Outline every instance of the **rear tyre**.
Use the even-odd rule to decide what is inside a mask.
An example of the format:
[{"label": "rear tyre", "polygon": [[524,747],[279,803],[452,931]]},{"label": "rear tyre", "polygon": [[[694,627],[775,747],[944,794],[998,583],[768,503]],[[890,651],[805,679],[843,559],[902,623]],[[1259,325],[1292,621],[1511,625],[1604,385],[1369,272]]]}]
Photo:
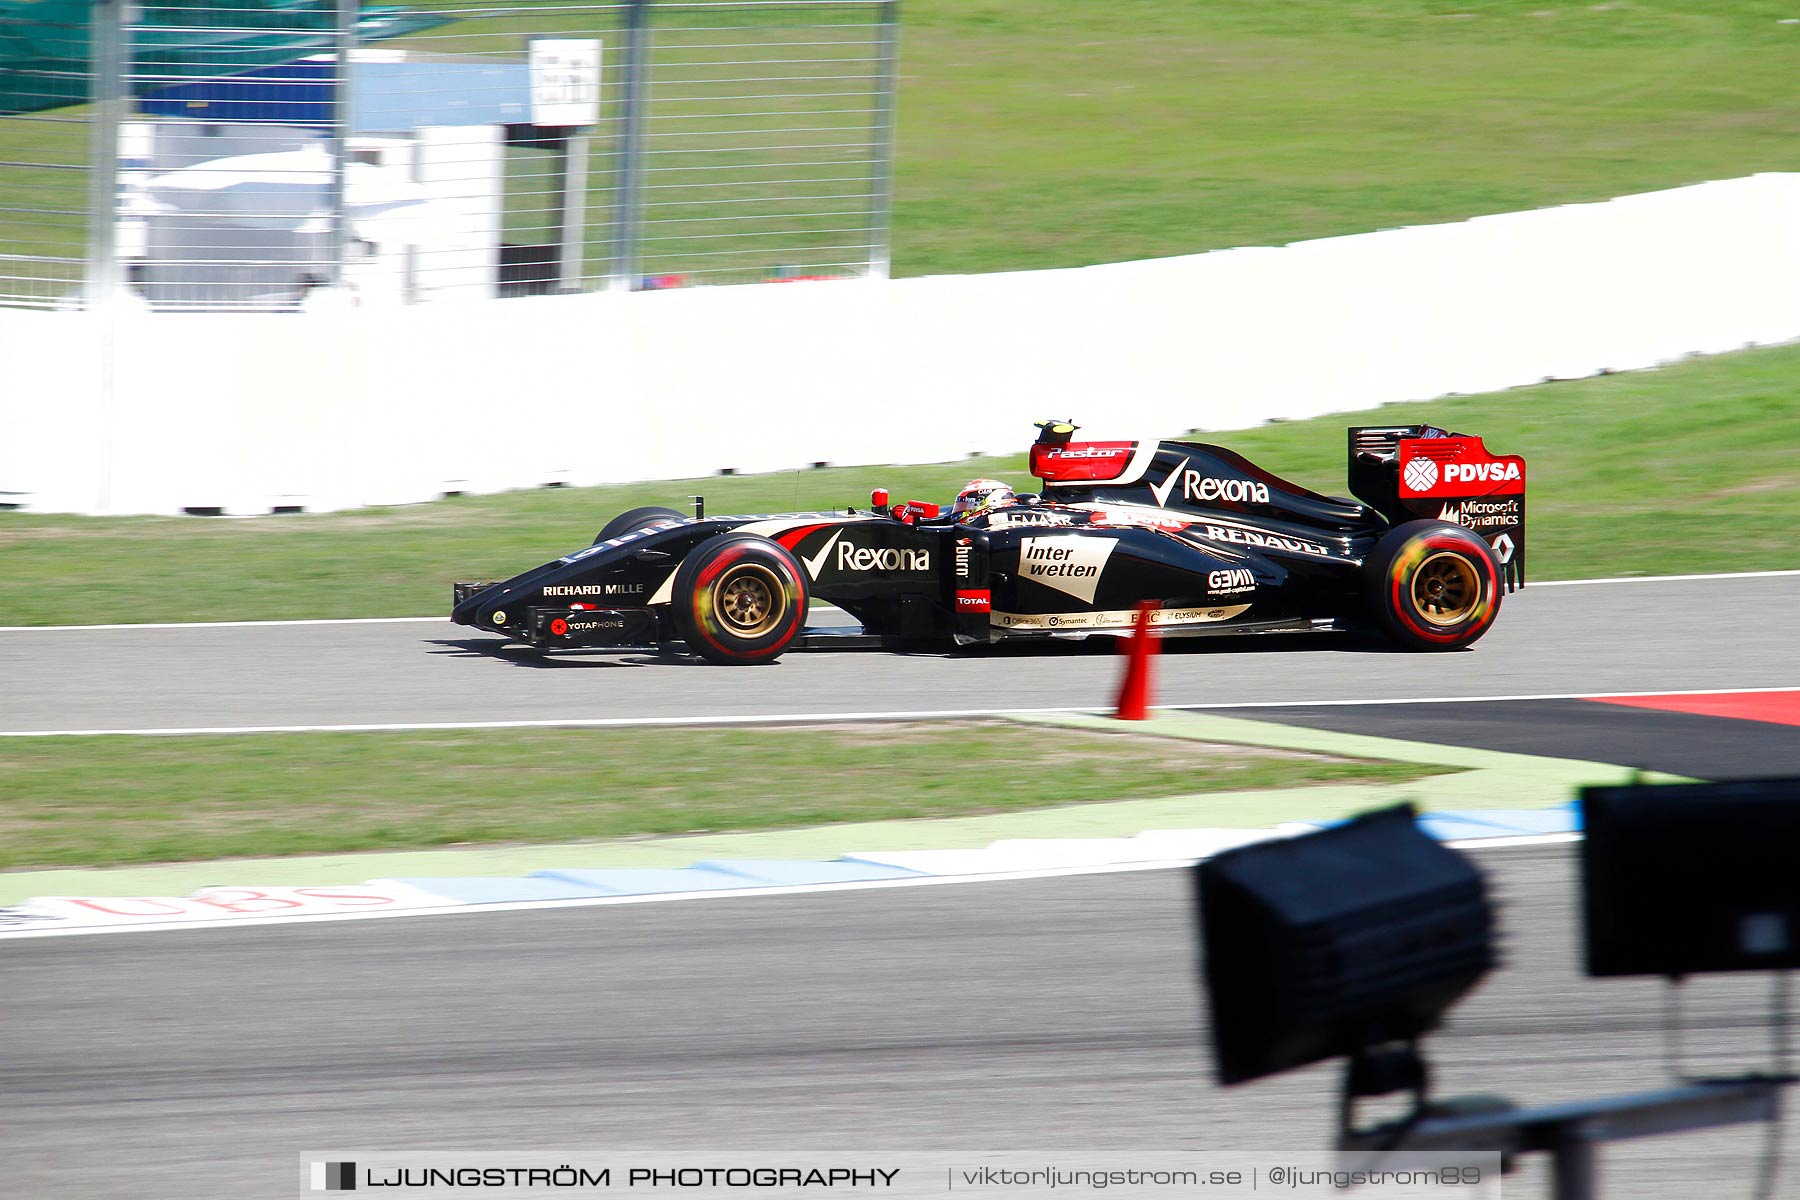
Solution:
[{"label": "rear tyre", "polygon": [[1466,529],[1443,522],[1426,520],[1402,524],[1384,535],[1365,564],[1367,594],[1374,618],[1403,647],[1419,650],[1451,650],[1467,646],[1485,634],[1500,609],[1501,595],[1499,568],[1487,543]]},{"label": "rear tyre", "polygon": [[714,663],[740,665],[773,661],[789,645],[802,627],[808,603],[807,577],[790,552],[769,539],[750,534],[728,534],[703,543],[686,557],[674,576],[672,604],[674,623],[691,650]]},{"label": "rear tyre", "polygon": [[654,521],[669,518],[683,519],[683,513],[664,507],[649,506],[632,509],[620,514],[607,522],[594,539],[595,545],[639,528]]}]

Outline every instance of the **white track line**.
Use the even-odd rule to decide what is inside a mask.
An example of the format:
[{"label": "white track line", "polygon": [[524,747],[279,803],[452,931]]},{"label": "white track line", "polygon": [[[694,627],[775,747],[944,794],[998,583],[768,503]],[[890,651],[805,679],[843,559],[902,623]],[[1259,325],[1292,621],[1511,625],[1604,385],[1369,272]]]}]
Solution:
[{"label": "white track line", "polygon": [[424,617],[358,618],[254,621],[186,622],[52,626],[0,626],[0,633],[39,632],[243,628],[271,626],[314,626],[422,623],[450,623],[447,615]]},{"label": "white track line", "polygon": [[1746,572],[1653,576],[1633,576],[1606,578],[1545,581],[1528,581],[1526,588],[1670,582],[1722,580],[1800,576],[1800,570],[1766,570]]},{"label": "white track line", "polygon": [[[391,723],[77,729],[0,731],[0,738],[128,736],[185,736],[336,732],[416,732],[503,729],[780,725],[907,720],[940,720],[1046,714],[1096,713],[1091,705],[1025,709],[1013,708],[839,712],[696,716],[539,719],[500,721],[399,722]],[[1154,711],[1214,712],[1321,707],[1387,706],[1421,704],[1456,704],[1681,696],[1732,695],[1749,692],[1800,693],[1800,685],[1775,685],[1709,689],[1468,696],[1405,697],[1253,702],[1153,706]]]},{"label": "white track line", "polygon": [[[0,626],[0,633],[35,632],[192,629],[420,623],[448,623],[447,615],[379,618],[306,619],[252,621],[142,623],[46,626]],[[1700,581],[1800,576],[1800,569],[1725,573],[1652,576],[1638,576],[1529,582],[1528,587],[1553,587],[1665,582]],[[834,606],[815,603],[812,608],[822,611],[838,611]]]},{"label": "white track line", "polygon": [[[1189,868],[1195,864],[1195,858],[1049,868],[982,874],[934,876],[751,888],[733,888],[623,896],[448,905],[437,907],[277,916],[273,915],[183,921],[105,924],[60,929],[23,927],[0,931],[0,940],[127,933],[149,933],[209,929],[236,929],[253,926],[513,912],[697,900],[715,900],[974,883],[1009,882],[1075,876]],[[1451,841],[1445,845],[1465,849],[1531,847],[1579,841],[1579,833]]]}]

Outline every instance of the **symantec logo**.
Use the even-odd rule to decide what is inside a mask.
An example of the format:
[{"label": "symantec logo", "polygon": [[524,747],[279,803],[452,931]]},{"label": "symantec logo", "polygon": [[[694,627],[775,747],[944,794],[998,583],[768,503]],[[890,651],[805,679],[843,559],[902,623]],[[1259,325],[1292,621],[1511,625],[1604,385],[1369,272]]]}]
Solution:
[{"label": "symantec logo", "polygon": [[1522,457],[1490,455],[1479,437],[1446,438],[1405,440],[1400,443],[1400,495],[1405,498],[1434,497],[1453,498],[1496,495],[1518,495],[1524,493],[1526,480],[1525,463]]}]

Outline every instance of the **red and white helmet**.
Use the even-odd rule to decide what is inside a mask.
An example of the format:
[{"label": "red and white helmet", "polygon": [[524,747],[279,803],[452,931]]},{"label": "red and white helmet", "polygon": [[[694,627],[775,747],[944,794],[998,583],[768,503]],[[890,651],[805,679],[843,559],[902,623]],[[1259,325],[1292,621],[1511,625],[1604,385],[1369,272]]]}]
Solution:
[{"label": "red and white helmet", "polygon": [[1009,484],[991,479],[977,479],[969,482],[958,494],[950,510],[953,515],[958,516],[1007,506],[1014,502],[1015,494]]}]

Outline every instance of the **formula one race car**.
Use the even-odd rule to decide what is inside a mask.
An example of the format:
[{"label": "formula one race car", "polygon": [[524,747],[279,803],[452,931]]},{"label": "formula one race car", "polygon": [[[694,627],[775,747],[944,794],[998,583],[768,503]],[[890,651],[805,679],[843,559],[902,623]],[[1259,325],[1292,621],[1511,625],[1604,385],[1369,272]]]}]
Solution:
[{"label": "formula one race car", "polygon": [[1480,439],[1426,426],[1350,428],[1348,485],[1359,501],[1326,497],[1285,481],[1222,447],[1187,441],[1073,441],[1074,425],[1045,422],[1028,461],[1043,493],[1016,495],[999,481],[977,481],[948,509],[926,502],[892,504],[877,490],[871,510],[693,518],[662,507],[631,510],[608,522],[593,544],[503,582],[454,584],[453,621],[545,649],[684,646],[715,663],[765,663],[788,649],[855,643],[804,627],[810,600],[828,601],[862,622],[861,642],[894,648],[1115,634],[1131,629],[1140,602],[1154,602],[1148,621],[1165,636],[1375,627],[1409,649],[1446,650],[1467,646],[1488,631],[1507,592],[1525,582],[1525,461],[1488,453]]}]

